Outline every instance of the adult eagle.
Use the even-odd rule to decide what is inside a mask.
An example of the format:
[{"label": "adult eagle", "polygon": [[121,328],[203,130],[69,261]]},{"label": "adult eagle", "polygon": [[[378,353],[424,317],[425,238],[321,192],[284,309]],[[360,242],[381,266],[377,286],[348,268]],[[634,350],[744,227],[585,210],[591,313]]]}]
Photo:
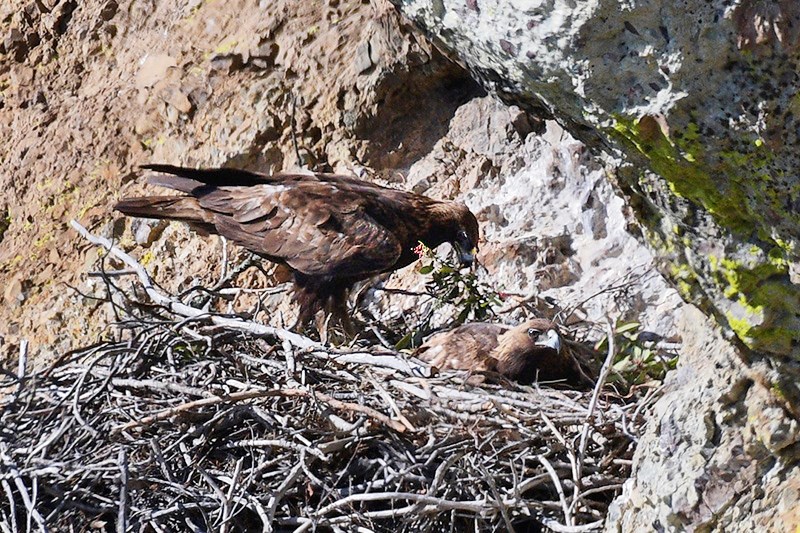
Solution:
[{"label": "adult eagle", "polygon": [[525,322],[515,327],[486,323],[469,323],[450,330],[433,335],[417,350],[416,355],[423,360],[440,369],[461,369],[476,372],[493,371],[524,384],[541,381],[563,380],[576,384],[581,382],[581,373],[572,357],[561,351],[561,340],[555,325],[550,320],[537,318]]},{"label": "adult eagle", "polygon": [[420,195],[384,187],[351,177],[328,174],[278,174],[270,176],[236,169],[195,169],[156,164],[141,167],[161,173],[148,181],[186,194],[179,196],[155,196],[121,199],[114,208],[128,216],[184,221],[207,232],[221,235],[268,260],[288,266],[294,273],[295,297],[299,305],[298,325],[307,326],[321,309],[342,325],[348,334],[354,334],[346,306],[347,292],[356,282],[409,265],[418,258],[413,250],[419,241],[432,249],[447,241],[453,244],[462,265],[471,265],[477,248],[479,229],[477,219],[464,204],[448,201],[439,201]]}]

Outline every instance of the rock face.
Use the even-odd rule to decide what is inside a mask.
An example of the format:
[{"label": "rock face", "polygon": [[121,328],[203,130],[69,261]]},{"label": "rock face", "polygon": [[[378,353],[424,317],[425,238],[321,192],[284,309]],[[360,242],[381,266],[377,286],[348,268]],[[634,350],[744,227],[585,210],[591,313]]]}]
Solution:
[{"label": "rock face", "polygon": [[796,67],[800,50],[800,8],[795,2],[726,1],[692,2],[595,0],[587,2],[512,2],[393,0],[396,5],[441,45],[458,56],[483,83],[507,101],[527,108],[546,109],[577,137],[594,146],[623,153],[631,165],[619,174],[619,188],[630,197],[650,243],[668,260],[666,270],[689,300],[699,301],[751,348],[783,355],[791,354],[800,342],[800,198],[797,95],[800,88]]},{"label": "rock face", "polygon": [[726,342],[719,333],[708,335],[711,325],[698,309],[689,307],[684,310],[679,326],[684,342],[679,369],[668,376],[663,397],[654,406],[648,428],[640,440],[634,460],[634,478],[626,482],[623,494],[612,504],[607,521],[607,531],[793,531],[800,522],[800,470],[797,466],[797,444],[800,434],[797,420],[788,413],[769,385],[744,364],[741,350]]},{"label": "rock face", "polygon": [[797,525],[798,441],[800,330],[800,157],[797,113],[800,10],[795,2],[715,1],[668,2],[664,1],[514,2],[391,0],[439,46],[465,64],[487,89],[508,103],[555,117],[567,130],[590,146],[624,158],[612,182],[628,201],[663,269],[686,298],[717,319],[733,342],[691,333],[703,322],[697,311],[681,330],[685,338],[694,339],[684,348],[681,369],[671,379],[671,391],[658,403],[655,420],[640,445],[635,476],[615,506],[608,527],[625,531],[703,529],[750,531],[765,528],[793,529]]}]

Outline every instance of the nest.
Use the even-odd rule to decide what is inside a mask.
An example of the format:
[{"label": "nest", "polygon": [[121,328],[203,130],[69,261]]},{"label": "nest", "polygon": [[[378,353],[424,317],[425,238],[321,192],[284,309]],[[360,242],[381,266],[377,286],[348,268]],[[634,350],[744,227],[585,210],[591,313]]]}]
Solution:
[{"label": "nest", "polygon": [[602,387],[609,363],[592,391],[561,390],[544,386],[522,387],[506,382],[472,384],[465,373],[432,374],[429,368],[410,357],[384,348],[336,349],[286,331],[192,307],[156,289],[139,264],[118,249],[78,227],[85,237],[104,246],[137,274],[149,303],[125,293],[126,313],[118,338],[68,353],[46,370],[25,376],[25,350],[21,351],[18,373],[5,372],[0,429],[0,530],[17,531],[34,524],[51,530],[212,531],[538,531],[544,526],[557,531],[588,531],[601,527],[609,504],[628,477],[637,436],[653,394],[631,404]]}]

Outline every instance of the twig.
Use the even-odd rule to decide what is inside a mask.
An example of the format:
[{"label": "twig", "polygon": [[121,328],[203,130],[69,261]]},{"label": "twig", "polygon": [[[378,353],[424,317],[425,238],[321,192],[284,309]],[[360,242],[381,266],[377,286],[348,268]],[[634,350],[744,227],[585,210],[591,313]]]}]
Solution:
[{"label": "twig", "polygon": [[278,447],[297,451],[301,451],[313,455],[323,461],[328,461],[331,459],[318,449],[283,440],[269,439],[252,439],[234,442],[226,445],[224,449],[246,448],[253,447]]},{"label": "twig", "polygon": [[[610,372],[616,352],[614,336],[614,330],[610,321],[606,325],[606,330],[608,341],[608,352],[601,369],[590,400],[587,417],[582,430],[577,457],[577,472],[575,481],[577,486],[580,486],[585,459],[588,437],[600,393]],[[577,503],[577,494],[573,503]]]},{"label": "twig", "polygon": [[567,502],[566,499],[562,484],[555,470],[546,457],[542,455],[538,455],[537,458],[545,468],[552,481],[557,492],[567,526],[571,526],[574,525],[570,507]]},{"label": "twig", "polygon": [[252,390],[234,393],[227,395],[200,399],[167,409],[139,420],[132,421],[125,424],[113,427],[111,431],[113,435],[139,427],[146,427],[158,422],[172,417],[180,413],[208,406],[231,402],[238,402],[252,399],[276,396],[297,397],[313,397],[326,403],[332,407],[359,412],[366,414],[398,432],[402,432],[406,429],[402,424],[389,418],[385,415],[365,406],[347,402],[343,402],[321,393],[315,393],[299,389],[284,389],[280,390]]},{"label": "twig", "polygon": [[398,355],[388,353],[380,355],[375,355],[362,352],[335,352],[328,350],[322,351],[316,351],[308,352],[311,356],[334,360],[341,363],[351,363],[368,365],[371,367],[379,367],[391,369],[402,373],[409,376],[426,377],[431,377],[431,367],[409,360],[404,359]]},{"label": "twig", "polygon": [[269,527],[269,531],[273,531],[273,524],[277,507],[280,502],[284,497],[287,491],[295,484],[302,473],[302,463],[298,463],[291,471],[284,481],[283,481],[274,495],[270,497],[267,509],[267,516],[268,522],[264,525]]},{"label": "twig", "polygon": [[515,533],[515,529],[512,523],[507,509],[500,495],[493,477],[483,465],[480,469],[483,471],[488,484],[499,509],[507,530],[511,533]]},{"label": "twig", "polygon": [[[640,281],[647,275],[652,274],[651,268],[640,273],[642,266],[638,266],[631,269],[631,271],[620,277],[619,284],[608,286],[592,294],[570,307],[567,311],[565,316],[560,317],[560,323],[566,324],[574,313],[584,305],[593,299],[603,294],[613,292],[624,290],[632,286],[636,281]],[[563,315],[560,311],[558,315]]]},{"label": "twig", "polygon": [[417,431],[413,424],[406,418],[397,404],[385,388],[369,373],[366,374],[371,383],[375,388],[378,393],[385,401],[394,412],[399,421],[410,431]]},{"label": "twig", "polygon": [[128,462],[125,448],[121,448],[118,455],[118,461],[120,473],[119,504],[119,508],[117,518],[117,533],[125,533],[127,529],[128,495]]},{"label": "twig", "polygon": [[[90,242],[104,247],[113,256],[122,261],[137,273],[140,281],[148,296],[156,303],[177,314],[187,317],[194,317],[207,316],[206,312],[172,299],[160,293],[155,287],[149,275],[132,257],[116,247],[107,239],[93,235],[76,221],[72,220],[71,225],[82,236]],[[250,332],[257,335],[270,335],[290,342],[294,345],[303,348],[320,348],[321,346],[306,337],[288,331],[253,323],[248,323],[238,319],[215,316],[208,317],[214,323],[237,329]]]},{"label": "twig", "polygon": [[27,339],[22,339],[20,342],[19,356],[17,376],[18,383],[17,394],[21,391],[24,386],[26,375],[28,352],[28,348],[29,344]]},{"label": "twig", "polygon": [[474,513],[481,516],[495,509],[495,506],[488,504],[485,500],[455,501],[414,493],[393,492],[356,494],[343,498],[324,507],[315,513],[315,516],[323,516],[328,514],[334,510],[359,502],[372,502],[384,500],[405,500],[428,505],[435,506],[438,511],[456,510],[460,510]]},{"label": "twig", "polygon": [[0,442],[0,459],[5,467],[4,469],[13,479],[18,492],[28,513],[28,519],[29,521],[32,517],[43,531],[47,530],[44,520],[38,510],[34,508],[33,503],[18,468],[16,466],[8,454],[6,443]]},{"label": "twig", "polygon": [[603,525],[604,521],[600,520],[582,525],[563,525],[554,520],[544,517],[542,521],[544,525],[557,533],[582,533],[599,530]]},{"label": "twig", "polygon": [[12,489],[10,485],[4,477],[0,479],[0,483],[3,487],[9,504],[10,522],[12,526],[14,533],[18,532],[16,512],[16,508],[17,508]]}]

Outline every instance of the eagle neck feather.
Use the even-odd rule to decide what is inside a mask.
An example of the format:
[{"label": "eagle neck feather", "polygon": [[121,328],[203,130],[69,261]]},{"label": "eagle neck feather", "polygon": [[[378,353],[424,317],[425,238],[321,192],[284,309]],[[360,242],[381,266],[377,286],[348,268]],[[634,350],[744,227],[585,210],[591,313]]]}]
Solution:
[{"label": "eagle neck feather", "polygon": [[416,223],[423,241],[428,246],[433,248],[454,238],[455,229],[458,225],[458,213],[454,205],[450,202],[431,201],[420,204],[420,215]]},{"label": "eagle neck feather", "polygon": [[499,337],[497,347],[492,351],[491,355],[497,362],[498,371],[506,375],[513,376],[521,372],[528,363],[526,353],[530,348],[529,343],[524,339],[519,339],[514,330],[509,330]]}]

